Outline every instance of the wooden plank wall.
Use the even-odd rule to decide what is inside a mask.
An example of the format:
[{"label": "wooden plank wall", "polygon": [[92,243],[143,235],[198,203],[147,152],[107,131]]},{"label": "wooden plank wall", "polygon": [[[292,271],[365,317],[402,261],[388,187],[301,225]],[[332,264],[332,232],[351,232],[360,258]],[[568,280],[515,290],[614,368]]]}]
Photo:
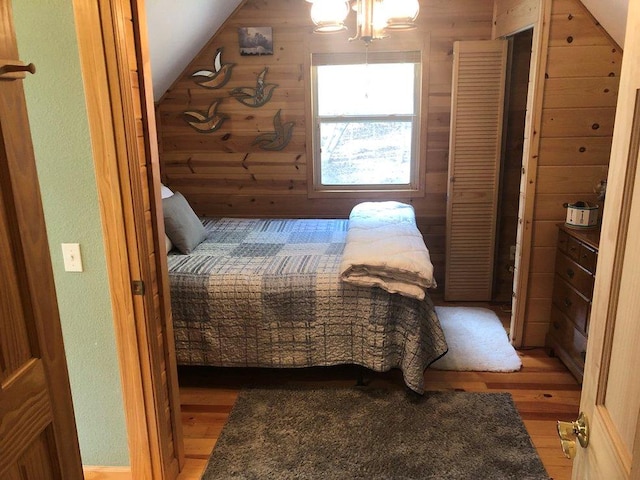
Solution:
[{"label": "wooden plank wall", "polygon": [[[348,199],[309,198],[307,194],[307,139],[311,138],[305,115],[305,102],[309,102],[308,52],[318,45],[338,51],[365,49],[362,42],[349,43],[347,38],[351,33],[321,36],[312,33],[308,3],[301,0],[248,0],[198,55],[156,106],[162,179],[171,188],[182,192],[200,215],[287,217],[346,217],[354,204],[367,198]],[[554,0],[541,133],[541,147],[536,187],[532,260],[527,291],[522,293],[526,306],[524,346],[543,345],[549,319],[556,223],[564,220],[563,202],[594,199],[593,187],[600,178],[606,178],[621,56],[620,51],[577,0]],[[453,41],[491,39],[493,22],[493,0],[422,0],[418,29],[375,42],[373,48],[399,49],[404,45],[424,45],[423,93],[429,97],[422,121],[426,132],[426,196],[408,199],[416,209],[419,227],[431,252],[439,285],[445,285],[445,223]],[[273,56],[250,57],[238,55],[237,28],[243,26],[273,26],[274,50]],[[251,86],[264,66],[270,67],[265,81],[278,85],[270,102],[258,109],[246,107],[227,96],[233,87]],[[283,121],[295,121],[292,141],[282,152],[265,152],[250,144],[258,133],[272,131],[272,116],[281,108]],[[216,49],[223,47],[223,63],[235,63],[230,82],[219,92],[198,87],[189,76],[198,69],[211,68]],[[211,134],[199,134],[185,123],[182,115],[185,110],[206,110],[214,98],[223,98],[218,111],[230,116],[218,131]],[[505,26],[517,16],[534,17],[531,11],[513,8],[496,20],[496,26]]]},{"label": "wooden plank wall", "polygon": [[[306,102],[310,102],[308,62],[308,51],[365,51],[363,41],[349,42],[347,38],[355,31],[331,35],[313,34],[309,13],[310,4],[301,0],[249,0],[230,19],[194,60],[158,104],[157,113],[162,179],[170,187],[183,193],[199,215],[286,217],[346,217],[354,204],[370,198],[307,198],[307,170],[311,166],[306,154],[311,131],[306,119]],[[431,253],[438,283],[444,285],[445,222],[453,40],[491,39],[493,0],[422,0],[418,29],[410,32],[396,33],[386,39],[374,42],[371,48],[398,50],[417,47],[423,49],[423,93],[428,96],[422,120],[426,141],[420,148],[426,156],[425,181],[426,196],[400,200],[411,202],[416,210],[418,223]],[[268,26],[273,27],[274,55],[257,57],[239,56],[237,27]],[[246,107],[228,96],[231,88],[254,85],[258,74],[265,66],[270,67],[265,81],[278,85],[270,102],[259,108]],[[282,121],[296,123],[290,145],[280,152],[265,152],[251,144],[258,133],[273,130],[272,117],[281,108]],[[231,80],[219,91],[198,87],[189,76],[196,70],[212,67],[213,56],[219,47],[223,48],[222,63],[234,63]],[[186,124],[182,115],[185,110],[206,110],[213,98],[223,98],[218,111],[230,116],[218,131],[210,134],[199,133]]]},{"label": "wooden plank wall", "polygon": [[565,220],[566,213],[562,203],[580,200],[596,201],[595,186],[602,179],[606,179],[611,145],[622,52],[593,18],[579,0],[553,0],[548,55],[545,81],[536,188],[531,265],[526,302],[526,319],[523,345],[532,346],[543,345],[549,321],[557,234],[556,224]]}]

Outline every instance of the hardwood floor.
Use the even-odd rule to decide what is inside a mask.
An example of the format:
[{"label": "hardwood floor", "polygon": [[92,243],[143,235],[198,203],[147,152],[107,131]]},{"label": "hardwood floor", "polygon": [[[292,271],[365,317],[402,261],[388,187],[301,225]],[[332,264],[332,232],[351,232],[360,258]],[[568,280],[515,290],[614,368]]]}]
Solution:
[{"label": "hardwood floor", "polygon": [[[551,478],[555,480],[571,479],[571,461],[563,457],[556,431],[556,420],[575,420],[578,414],[580,395],[580,387],[574,378],[557,358],[549,358],[542,348],[518,351],[524,366],[519,372],[508,373],[425,371],[426,390],[455,390],[511,393],[530,436]],[[185,438],[186,465],[178,480],[199,479],[212,449],[226,421],[242,385],[282,385],[343,386],[353,386],[357,370],[355,366],[294,370],[184,368],[179,371],[183,426]],[[404,388],[399,370],[382,374],[370,374],[370,385],[388,388]]]}]

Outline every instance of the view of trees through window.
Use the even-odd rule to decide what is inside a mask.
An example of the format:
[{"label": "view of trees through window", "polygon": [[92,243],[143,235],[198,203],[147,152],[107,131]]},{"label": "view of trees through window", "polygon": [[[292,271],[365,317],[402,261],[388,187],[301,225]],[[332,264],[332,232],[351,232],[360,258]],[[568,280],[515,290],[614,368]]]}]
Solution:
[{"label": "view of trees through window", "polygon": [[340,123],[324,123],[321,127],[321,184],[326,185],[339,185],[352,184],[356,185],[379,184],[408,184],[410,181],[412,124],[408,122],[342,122]]},{"label": "view of trees through window", "polygon": [[320,183],[327,186],[354,185],[406,185],[411,183],[414,148],[414,130],[416,121],[415,102],[415,63],[386,63],[384,64],[327,65],[317,66],[317,111],[318,135],[320,163]]}]

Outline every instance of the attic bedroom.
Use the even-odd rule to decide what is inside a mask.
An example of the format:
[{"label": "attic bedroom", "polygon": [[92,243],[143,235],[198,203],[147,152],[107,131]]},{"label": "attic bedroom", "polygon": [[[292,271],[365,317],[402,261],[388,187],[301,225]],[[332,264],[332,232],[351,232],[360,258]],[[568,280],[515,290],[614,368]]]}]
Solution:
[{"label": "attic bedroom", "polygon": [[[575,420],[579,410],[602,219],[623,56],[620,22],[597,21],[598,6],[578,0],[421,0],[411,28],[388,29],[379,39],[355,38],[357,12],[345,9],[344,28],[313,18],[317,0],[246,0],[179,12],[166,2],[117,1],[84,8],[76,1],[74,12],[87,106],[105,258],[125,412],[144,396],[146,410],[116,420],[131,442],[131,430],[147,430],[133,441],[162,451],[148,463],[130,453],[101,459],[90,439],[99,433],[89,426],[80,444],[87,478],[127,478],[129,472],[162,472],[163,478],[215,478],[209,457],[245,386],[335,388],[360,386],[407,391],[419,396],[431,390],[509,393],[547,476],[570,479],[572,466],[557,438],[556,420]],[[456,343],[441,324],[446,308],[490,313],[516,361],[489,368],[437,367]],[[397,266],[403,275],[389,278],[394,251],[407,239],[410,263]],[[349,278],[346,254],[359,258],[377,241],[362,271]],[[391,231],[390,238],[357,237],[373,223]],[[252,317],[270,318],[268,331],[245,320]],[[89,422],[85,407],[78,406],[80,429]],[[350,321],[350,337],[343,337],[341,322]],[[571,215],[591,214],[583,225]],[[197,277],[215,267],[219,276]],[[204,318],[222,319],[211,327]]]},{"label": "attic bedroom", "polygon": [[[199,217],[308,218],[347,218],[355,203],[388,199],[408,203],[415,209],[417,225],[428,248],[438,288],[429,294],[439,300],[490,302],[514,322],[507,322],[513,344],[519,347],[543,346],[550,326],[557,227],[566,217],[564,204],[582,201],[597,204],[600,184],[606,180],[622,51],[578,0],[550,3],[548,39],[542,39],[534,21],[513,17],[526,14],[533,20],[539,10],[477,1],[472,7],[421,5],[417,28],[365,44],[362,40],[349,41],[355,26],[333,34],[314,33],[307,2],[244,2],[163,93],[157,92],[156,113],[161,181],[183,195]],[[407,51],[421,53],[416,61],[421,86],[414,99],[420,117],[412,146],[413,174],[419,176],[396,190],[323,185],[321,169],[336,161],[320,150],[340,151],[340,135],[321,141],[312,125],[329,132],[324,119],[315,116],[317,76],[308,75],[329,62],[357,62],[375,72],[376,54]],[[504,82],[504,95],[489,101],[506,104],[500,125],[478,125],[478,131],[463,130],[466,137],[495,136],[497,142],[487,155],[472,144],[468,150],[454,151],[452,91],[474,78],[454,78],[454,45],[499,37],[504,39],[505,56],[494,82]],[[268,26],[273,50],[267,54],[243,55],[239,46],[239,28]],[[409,89],[364,76],[356,82],[337,82],[331,95],[368,96],[367,88]],[[290,127],[285,144],[266,146],[258,140],[274,132],[276,123]],[[255,96],[257,85],[266,90],[260,105],[243,103],[237,92]],[[491,165],[481,171],[471,162],[467,168],[461,159],[479,155]],[[546,61],[543,81],[529,76],[540,57]],[[541,110],[525,124],[528,102],[541,101]],[[514,21],[528,26],[505,36]],[[545,92],[528,92],[528,86],[542,84]],[[473,178],[464,186],[465,170]],[[363,171],[367,164],[348,166]],[[475,114],[461,110],[458,117]],[[353,155],[372,155],[367,150]],[[219,119],[212,127],[210,117]],[[454,108],[466,108],[457,101]]]},{"label": "attic bedroom", "polygon": [[[598,184],[607,177],[622,51],[578,0],[550,3],[548,40],[544,41],[534,23],[538,9],[526,12],[532,20],[513,19],[524,7],[482,1],[472,6],[422,4],[416,30],[394,32],[368,44],[359,39],[349,41],[355,26],[332,34],[314,34],[307,2],[275,1],[266,2],[243,2],[155,103],[162,184],[182,193],[199,217],[280,218],[348,218],[353,207],[361,202],[392,200],[411,204],[433,264],[438,288],[427,291],[437,304],[446,305],[452,301],[483,302],[501,315],[515,345],[524,348],[547,346],[547,352],[562,350],[548,336],[556,314],[553,304],[558,225],[566,219],[564,204],[579,201],[598,203]],[[421,85],[415,101],[420,115],[416,157],[419,177],[413,193],[406,187],[395,192],[327,188],[322,182],[324,149],[339,150],[337,137],[322,142],[313,130],[326,128],[314,111],[323,109],[318,68],[331,63],[355,62],[376,73],[377,53],[421,52],[417,61]],[[455,77],[455,43],[472,44],[504,36],[506,53],[494,82],[504,82],[504,96],[490,101],[504,103],[503,122],[494,132],[463,132],[470,137],[497,135],[497,148],[482,159],[493,163],[486,172],[471,164],[472,175],[482,181],[462,188],[463,170],[453,168],[454,89],[479,79]],[[528,86],[541,81],[530,77],[541,48],[546,62],[538,145],[526,142],[533,128],[525,123],[528,102],[541,101],[528,95]],[[243,27],[269,27],[271,49],[267,54],[244,55],[239,44]],[[346,79],[331,86],[331,93],[345,103],[349,97],[376,95],[376,78],[359,78],[355,85]],[[581,378],[582,347],[578,335],[587,335],[584,322],[569,348],[558,352],[577,378]],[[261,145],[259,140],[277,128],[276,122],[292,128],[285,145]],[[476,208],[452,219],[453,204],[446,201],[450,197],[470,195]],[[185,310],[174,301],[174,327],[180,331],[175,338],[193,338],[184,328]],[[257,88],[264,88],[264,102],[248,104],[236,95],[241,91],[254,102]],[[178,363],[203,362],[180,352],[185,343],[177,340]],[[206,117],[197,125],[195,114],[211,117],[213,107],[218,124],[211,125]],[[514,284],[516,271],[527,271],[520,289]],[[485,154],[471,144],[470,153],[459,151],[458,157]],[[410,89],[388,80],[382,90]],[[530,218],[518,233],[518,215]],[[512,294],[518,319],[512,326]],[[530,23],[528,29],[514,28],[513,22]],[[523,159],[525,147],[539,152]],[[246,350],[244,343],[229,350]],[[527,253],[517,241],[525,245],[530,234]],[[489,220],[478,226],[480,216]],[[487,231],[494,241],[486,243]],[[572,335],[563,330],[557,337]]]}]

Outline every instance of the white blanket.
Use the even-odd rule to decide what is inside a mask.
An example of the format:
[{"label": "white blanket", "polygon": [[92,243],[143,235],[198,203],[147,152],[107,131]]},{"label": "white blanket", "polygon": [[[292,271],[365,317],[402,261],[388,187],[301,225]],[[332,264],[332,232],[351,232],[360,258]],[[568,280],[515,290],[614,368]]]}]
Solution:
[{"label": "white blanket", "polygon": [[350,215],[345,247],[340,269],[342,280],[356,285],[367,286],[377,286],[391,293],[396,293],[421,300],[425,298],[425,289],[436,286],[429,254],[415,222],[415,213],[412,206],[397,202],[365,202],[355,206]]}]

